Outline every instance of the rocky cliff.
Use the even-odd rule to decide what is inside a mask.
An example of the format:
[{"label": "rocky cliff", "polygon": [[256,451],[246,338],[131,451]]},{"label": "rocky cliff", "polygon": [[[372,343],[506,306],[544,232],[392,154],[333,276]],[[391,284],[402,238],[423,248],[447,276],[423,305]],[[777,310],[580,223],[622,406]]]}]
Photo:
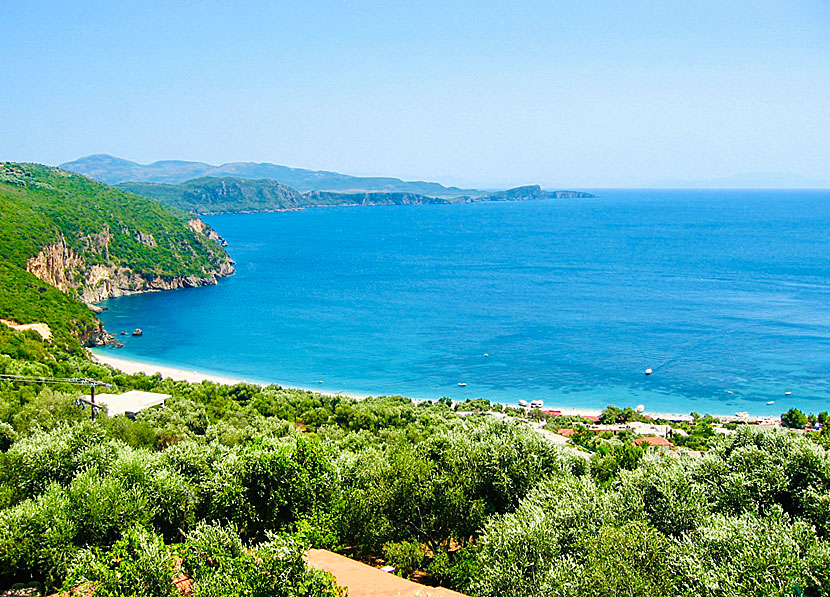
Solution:
[{"label": "rocky cliff", "polygon": [[[61,233],[59,242],[44,247],[38,254],[27,261],[25,270],[65,293],[76,296],[90,306],[106,299],[141,292],[157,291],[217,284],[217,278],[234,274],[234,268],[231,260],[221,262],[212,270],[208,270],[202,275],[190,275],[168,276],[139,274],[128,266],[97,263],[89,263],[66,243],[65,237]],[[222,243],[222,239],[199,219],[194,219],[187,222],[193,230],[211,240]],[[137,233],[137,240],[149,248],[157,246],[153,235]],[[108,244],[102,248],[106,254],[108,250]]]},{"label": "rocky cliff", "polygon": [[149,199],[126,193],[84,177],[47,166],[1,162],[0,167],[0,317],[25,324],[44,323],[53,331],[52,340],[74,351],[80,343],[96,345],[107,342],[110,338],[92,312],[98,301],[127,294],[216,284],[218,278],[234,273],[233,262],[221,246],[224,241],[203,221]]}]

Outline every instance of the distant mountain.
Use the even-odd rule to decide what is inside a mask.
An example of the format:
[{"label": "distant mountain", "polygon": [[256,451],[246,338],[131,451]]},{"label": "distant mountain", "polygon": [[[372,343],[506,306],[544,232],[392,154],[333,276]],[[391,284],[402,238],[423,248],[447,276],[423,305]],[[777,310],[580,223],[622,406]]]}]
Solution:
[{"label": "distant mountain", "polygon": [[160,161],[145,165],[104,154],[97,154],[62,164],[61,168],[85,175],[108,184],[127,182],[151,182],[175,184],[202,177],[231,177],[247,179],[265,179],[276,180],[301,192],[317,190],[324,191],[335,191],[392,192],[420,194],[435,197],[444,197],[466,195],[483,195],[483,191],[444,186],[438,183],[417,181],[410,182],[388,177],[356,177],[333,172],[302,169],[267,163],[237,162],[215,166],[205,163],[181,161]]},{"label": "distant mountain", "polygon": [[354,192],[312,191],[301,193],[290,187],[273,180],[251,180],[227,177],[218,178],[202,177],[179,184],[150,183],[146,182],[126,182],[118,184],[118,188],[197,214],[273,211],[325,206],[432,204],[491,201],[514,201],[580,197],[590,196],[589,194],[570,191],[545,192],[538,186],[527,186],[494,193],[472,196],[438,197],[406,192]]}]

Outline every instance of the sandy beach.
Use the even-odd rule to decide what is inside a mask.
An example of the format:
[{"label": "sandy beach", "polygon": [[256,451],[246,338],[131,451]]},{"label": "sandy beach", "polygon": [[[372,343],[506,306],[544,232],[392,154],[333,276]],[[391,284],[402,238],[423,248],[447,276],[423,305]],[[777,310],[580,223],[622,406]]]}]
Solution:
[{"label": "sandy beach", "polygon": [[[255,382],[239,378],[227,377],[194,370],[184,369],[158,365],[104,355],[90,351],[90,356],[94,361],[108,365],[125,373],[130,374],[143,373],[147,375],[159,374],[165,378],[192,383],[200,383],[204,381],[227,385],[232,385],[240,383],[250,383],[262,386],[267,385],[260,382]],[[598,416],[603,412],[599,409],[546,406],[542,410],[548,411],[555,410],[564,416]],[[275,384],[284,387],[305,391],[331,395],[347,396],[358,400],[368,398],[368,394],[347,393],[326,391],[319,388],[301,388],[279,384]],[[674,420],[687,420],[692,418],[688,415],[659,413],[645,413],[656,419],[663,418]],[[416,398],[413,402],[420,402]]]},{"label": "sandy beach", "polygon": [[192,370],[188,370],[128,360],[90,352],[91,358],[96,362],[108,365],[125,373],[130,374],[142,373],[152,375],[158,373],[165,378],[193,383],[198,383],[205,381],[228,385],[232,385],[240,383],[255,383],[243,379],[220,376]]},{"label": "sandy beach", "polygon": [[[125,373],[130,374],[143,373],[147,375],[153,375],[158,373],[164,378],[193,383],[199,383],[206,381],[226,385],[233,385],[241,383],[247,383],[262,386],[270,385],[261,382],[257,382],[244,379],[217,375],[199,371],[158,365],[120,358],[89,351],[92,360],[102,364],[108,365]],[[302,388],[273,382],[281,387],[321,394],[345,396],[360,400],[369,396],[360,394],[328,391],[317,388]]]}]

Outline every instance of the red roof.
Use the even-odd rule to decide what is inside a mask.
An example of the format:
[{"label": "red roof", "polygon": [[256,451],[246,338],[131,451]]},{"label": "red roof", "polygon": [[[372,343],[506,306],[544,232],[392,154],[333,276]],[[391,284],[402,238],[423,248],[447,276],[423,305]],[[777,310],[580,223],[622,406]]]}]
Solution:
[{"label": "red roof", "polygon": [[645,443],[649,444],[651,446],[664,446],[673,447],[674,445],[666,439],[662,437],[650,436],[635,439],[633,444],[640,446]]}]

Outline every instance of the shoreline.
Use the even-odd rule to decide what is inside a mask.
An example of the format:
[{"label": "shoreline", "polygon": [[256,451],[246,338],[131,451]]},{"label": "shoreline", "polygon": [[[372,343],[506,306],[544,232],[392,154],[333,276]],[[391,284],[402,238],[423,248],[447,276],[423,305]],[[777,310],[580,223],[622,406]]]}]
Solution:
[{"label": "shoreline", "polygon": [[[207,381],[224,385],[233,385],[243,383],[252,384],[264,387],[270,385],[317,394],[332,396],[341,396],[361,400],[374,395],[349,392],[333,392],[320,389],[301,387],[281,384],[277,382],[266,383],[209,373],[203,371],[154,364],[146,362],[100,354],[89,349],[88,353],[94,362],[110,366],[127,374],[143,373],[147,375],[159,374],[164,378],[196,384]],[[547,412],[552,411],[558,411],[561,416],[573,416],[596,417],[602,413],[602,409],[590,408],[545,406],[542,410]],[[643,412],[655,419],[688,420],[690,415],[669,413]],[[735,419],[734,415],[713,415],[718,418]],[[413,398],[408,398],[415,403],[425,401]],[[504,404],[508,406],[520,408],[517,404]],[[750,416],[750,419],[758,419],[758,416]]]},{"label": "shoreline", "polygon": [[252,381],[241,378],[219,375],[197,370],[153,364],[147,362],[104,355],[88,350],[91,359],[97,363],[107,365],[130,375],[141,373],[148,375],[160,374],[164,378],[169,378],[175,381],[183,381],[196,384],[206,381],[223,385],[250,384],[262,387],[273,385],[288,389],[303,391],[315,394],[334,396],[342,396],[359,400],[367,398],[369,394],[362,394],[324,391],[319,389],[300,387],[271,382]]}]

